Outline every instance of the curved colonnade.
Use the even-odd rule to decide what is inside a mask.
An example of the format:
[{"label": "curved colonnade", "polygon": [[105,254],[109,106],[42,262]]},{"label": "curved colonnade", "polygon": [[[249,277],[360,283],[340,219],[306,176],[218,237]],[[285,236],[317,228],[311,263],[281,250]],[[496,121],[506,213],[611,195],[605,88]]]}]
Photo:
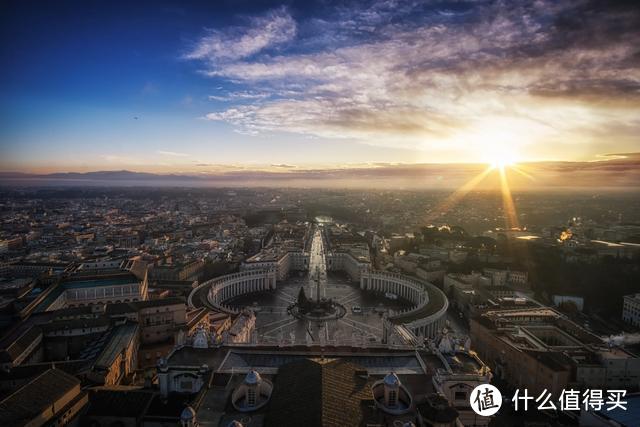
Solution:
[{"label": "curved colonnade", "polygon": [[[368,292],[385,293],[389,292],[412,303],[413,307],[406,310],[392,312],[388,318],[392,323],[401,324],[410,329],[416,336],[425,337],[433,337],[444,326],[445,316],[448,306],[448,301],[444,293],[432,284],[400,274],[377,271],[362,271],[360,278],[360,288]],[[242,295],[276,289],[276,279],[277,275],[275,269],[251,269],[239,273],[235,273],[215,278],[203,283],[193,290],[189,297],[189,305],[193,307],[193,296],[207,288],[206,299],[202,301],[210,308],[230,314],[238,313],[240,309],[224,303],[229,300]]]},{"label": "curved colonnade", "polygon": [[361,289],[372,292],[383,293],[389,292],[411,302],[414,306],[408,309],[391,313],[388,319],[393,323],[403,325],[412,331],[418,337],[434,337],[445,325],[445,317],[448,306],[448,300],[443,292],[432,284],[400,274],[378,271],[370,271],[362,274],[360,281]]},{"label": "curved colonnade", "polygon": [[242,295],[276,289],[276,271],[273,269],[251,269],[242,272],[229,274],[212,279],[203,283],[193,290],[189,296],[188,302],[190,306],[194,307],[193,297],[207,287],[206,300],[201,301],[210,308],[230,314],[235,314],[242,310],[224,303],[227,301]]}]

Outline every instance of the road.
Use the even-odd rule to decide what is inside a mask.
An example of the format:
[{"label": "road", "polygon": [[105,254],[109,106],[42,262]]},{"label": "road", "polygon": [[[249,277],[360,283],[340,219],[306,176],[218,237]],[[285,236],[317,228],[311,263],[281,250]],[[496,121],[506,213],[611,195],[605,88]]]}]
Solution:
[{"label": "road", "polygon": [[321,232],[318,228],[314,234],[310,251],[309,268],[309,281],[307,289],[305,289],[308,297],[315,299],[317,298],[317,283],[319,284],[320,290],[320,295],[323,299],[327,297],[327,277],[326,260]]}]

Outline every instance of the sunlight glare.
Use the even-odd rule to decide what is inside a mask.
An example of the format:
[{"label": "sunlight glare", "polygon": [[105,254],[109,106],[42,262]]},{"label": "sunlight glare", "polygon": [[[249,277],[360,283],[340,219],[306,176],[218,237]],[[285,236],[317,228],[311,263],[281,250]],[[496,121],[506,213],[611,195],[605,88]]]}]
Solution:
[{"label": "sunlight glare", "polygon": [[510,166],[514,166],[516,162],[515,156],[514,156],[509,153],[504,152],[497,154],[493,154],[489,162],[491,169],[498,169],[502,170],[506,167]]}]

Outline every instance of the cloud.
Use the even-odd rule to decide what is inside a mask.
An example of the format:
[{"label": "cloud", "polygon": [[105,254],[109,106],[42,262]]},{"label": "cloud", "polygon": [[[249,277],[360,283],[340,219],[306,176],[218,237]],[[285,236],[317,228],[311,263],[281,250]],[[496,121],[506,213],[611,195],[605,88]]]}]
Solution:
[{"label": "cloud", "polygon": [[187,157],[190,155],[186,153],[175,152],[171,151],[164,151],[160,150],[162,151],[157,151],[157,154],[164,156],[179,157]]},{"label": "cloud", "polygon": [[207,35],[198,41],[190,52],[186,54],[184,58],[191,59],[206,60],[214,64],[220,61],[231,61],[246,58],[268,48],[290,41],[296,35],[296,23],[285,8],[282,7],[271,11],[264,15],[248,19],[248,25],[242,28],[236,27],[224,31],[214,30],[209,30]]},{"label": "cloud", "polygon": [[[237,94],[261,93],[256,98],[215,94],[212,99],[231,103],[227,108],[206,114],[207,119],[232,123],[240,133],[285,132],[328,138],[348,138],[368,144],[434,151],[456,150],[473,160],[489,147],[513,147],[527,158],[588,157],[603,151],[599,145],[614,140],[620,150],[631,150],[638,141],[632,135],[640,133],[640,33],[640,8],[631,3],[611,3],[599,1],[561,2],[540,0],[508,2],[454,3],[405,2],[399,8],[386,1],[375,2],[367,9],[339,8],[322,17],[315,17],[297,25],[284,8],[250,20],[248,27],[214,31],[202,39],[191,58],[208,59],[203,74],[246,87]],[[275,52],[266,49],[285,42],[291,42]],[[264,35],[249,43],[259,33]]]},{"label": "cloud", "polygon": [[258,100],[267,98],[271,95],[265,92],[245,91],[239,91],[235,92],[229,92],[224,95],[210,95],[208,98],[211,100],[225,102],[233,101],[252,100]]}]

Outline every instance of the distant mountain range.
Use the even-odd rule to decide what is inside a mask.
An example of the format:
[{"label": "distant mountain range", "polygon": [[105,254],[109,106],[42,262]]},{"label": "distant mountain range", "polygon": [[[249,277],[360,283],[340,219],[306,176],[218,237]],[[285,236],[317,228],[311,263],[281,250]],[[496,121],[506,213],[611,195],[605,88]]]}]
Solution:
[{"label": "distant mountain range", "polygon": [[45,174],[35,174],[15,172],[0,172],[0,179],[23,180],[35,179],[50,180],[75,180],[118,181],[127,180],[132,181],[139,180],[143,180],[147,181],[152,180],[180,180],[189,181],[207,179],[202,177],[187,175],[165,174],[158,174],[142,172],[137,172],[124,170],[118,171],[98,171],[81,173],[75,172],[69,172]]},{"label": "distant mountain range", "polygon": [[[276,164],[273,170],[243,168],[184,173],[160,173],[138,172],[126,170],[83,172],[62,172],[46,174],[11,172],[0,172],[0,185],[7,186],[192,186],[276,186],[380,188],[396,189],[401,188],[459,188],[485,174],[488,165],[482,164],[396,164],[376,163],[330,168],[307,168]],[[640,153],[603,156],[611,160],[601,161],[562,162],[558,161],[523,163],[506,169],[509,187],[513,189],[570,189],[579,188],[591,190],[596,188],[611,189],[640,190]],[[478,189],[493,189],[501,187],[500,175],[496,169],[476,184]]]}]

